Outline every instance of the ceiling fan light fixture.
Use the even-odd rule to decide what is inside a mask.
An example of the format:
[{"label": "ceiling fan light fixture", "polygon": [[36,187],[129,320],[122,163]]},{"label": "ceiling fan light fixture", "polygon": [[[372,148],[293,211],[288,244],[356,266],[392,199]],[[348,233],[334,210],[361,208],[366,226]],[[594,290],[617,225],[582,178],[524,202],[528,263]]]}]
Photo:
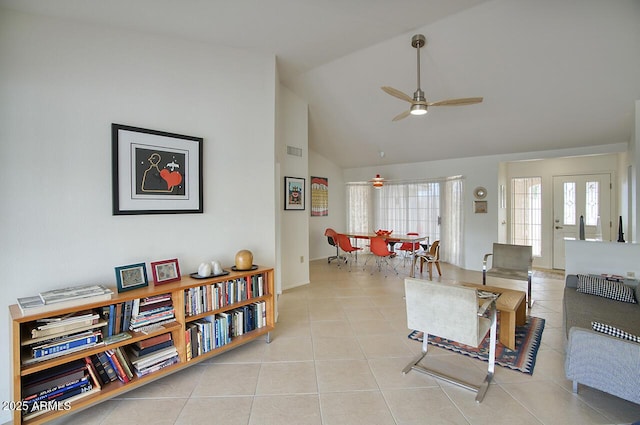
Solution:
[{"label": "ceiling fan light fixture", "polygon": [[419,104],[415,104],[411,106],[410,113],[412,115],[417,115],[415,116],[423,115],[427,114],[427,105]]}]

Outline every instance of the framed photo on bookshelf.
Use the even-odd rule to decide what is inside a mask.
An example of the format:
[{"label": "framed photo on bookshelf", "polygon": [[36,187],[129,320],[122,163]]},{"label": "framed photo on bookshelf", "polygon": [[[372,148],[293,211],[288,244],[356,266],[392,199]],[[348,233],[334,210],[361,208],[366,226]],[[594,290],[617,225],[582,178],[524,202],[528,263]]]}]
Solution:
[{"label": "framed photo on bookshelf", "polygon": [[285,185],[284,186],[284,197],[285,199],[284,210],[305,210],[305,178],[284,176]]},{"label": "framed photo on bookshelf", "polygon": [[164,284],[180,280],[181,276],[179,266],[178,259],[171,259],[167,260],[153,262],[151,264],[152,274],[155,285]]},{"label": "framed photo on bookshelf", "polygon": [[145,263],[139,263],[130,265],[120,266],[115,268],[117,287],[118,293],[149,286],[148,285],[148,281]]},{"label": "framed photo on bookshelf", "polygon": [[112,123],[112,177],[113,215],[152,214],[203,213],[203,176],[202,172],[203,138],[188,136]]}]

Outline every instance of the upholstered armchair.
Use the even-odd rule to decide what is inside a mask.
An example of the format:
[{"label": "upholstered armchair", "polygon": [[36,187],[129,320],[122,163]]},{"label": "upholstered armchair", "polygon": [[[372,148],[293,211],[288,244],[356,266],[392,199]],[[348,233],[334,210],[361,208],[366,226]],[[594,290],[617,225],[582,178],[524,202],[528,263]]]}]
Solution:
[{"label": "upholstered armchair", "polygon": [[[410,278],[405,280],[405,291],[408,328],[423,332],[422,352],[403,369],[403,374],[415,370],[477,392],[476,401],[481,403],[493,377],[495,368],[496,334],[496,310],[495,301],[497,297],[492,294],[487,298],[480,297],[477,289],[458,285]],[[488,332],[490,332],[490,349],[487,374],[482,384],[472,384],[463,378],[450,376],[431,368],[419,364],[427,354],[429,334],[478,348]]]},{"label": "upholstered armchair", "polygon": [[[495,243],[493,245],[493,252],[485,254],[483,260],[483,285],[486,285],[486,277],[490,276],[507,279],[527,281],[527,305],[532,308],[533,302],[531,295],[532,283],[532,246]],[[491,257],[491,268],[487,268],[489,257]]]}]

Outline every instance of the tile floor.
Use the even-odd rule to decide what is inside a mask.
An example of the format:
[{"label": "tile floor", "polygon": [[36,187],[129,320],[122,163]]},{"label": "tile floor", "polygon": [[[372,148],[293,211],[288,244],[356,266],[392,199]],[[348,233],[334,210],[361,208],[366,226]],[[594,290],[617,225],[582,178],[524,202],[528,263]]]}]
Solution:
[{"label": "tile floor", "polygon": [[[259,340],[154,382],[94,407],[54,422],[58,424],[207,424],[242,425],[459,424],[627,424],[640,420],[640,406],[583,386],[578,395],[571,393],[571,383],[564,378],[564,339],[562,329],[562,276],[547,273],[534,279],[534,306],[530,314],[547,319],[533,376],[497,367],[494,380],[482,404],[474,402],[474,393],[413,371],[403,376],[401,370],[420,350],[420,344],[407,338],[403,293],[403,279],[409,270],[399,266],[400,275],[375,273],[354,266],[352,271],[321,260],[311,262],[311,284],[285,291],[279,298],[279,319],[270,344]],[[433,349],[430,360],[457,370],[466,368],[480,381],[486,371],[486,363],[440,349]],[[454,280],[481,282],[481,274],[443,264],[443,281]],[[525,283],[496,280],[491,284],[523,289]]]}]

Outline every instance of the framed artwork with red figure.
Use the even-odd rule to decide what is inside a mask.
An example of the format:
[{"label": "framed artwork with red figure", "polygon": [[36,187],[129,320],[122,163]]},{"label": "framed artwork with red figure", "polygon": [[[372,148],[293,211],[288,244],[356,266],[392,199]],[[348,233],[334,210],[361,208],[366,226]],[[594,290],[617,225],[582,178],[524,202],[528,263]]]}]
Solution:
[{"label": "framed artwork with red figure", "polygon": [[112,124],[112,167],[113,215],[150,214],[203,213],[203,184],[202,167],[203,139],[200,138],[117,124]]}]

